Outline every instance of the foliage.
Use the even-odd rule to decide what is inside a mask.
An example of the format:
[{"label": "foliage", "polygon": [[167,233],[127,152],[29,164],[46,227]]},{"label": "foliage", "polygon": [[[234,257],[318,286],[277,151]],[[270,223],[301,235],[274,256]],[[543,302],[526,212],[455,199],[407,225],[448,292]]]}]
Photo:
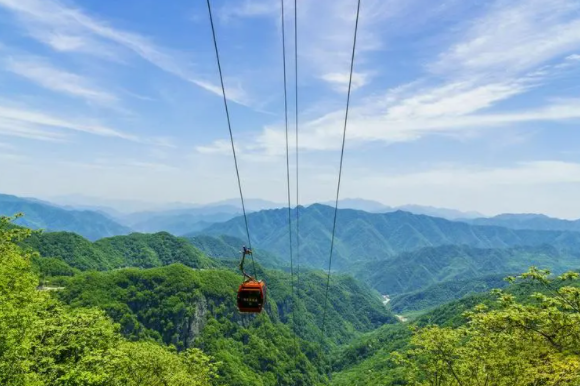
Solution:
[{"label": "foliage", "polygon": [[392,310],[397,313],[404,313],[416,311],[424,311],[464,297],[471,294],[485,292],[498,288],[503,288],[509,284],[504,280],[505,274],[477,277],[472,279],[458,280],[452,280],[432,285],[424,289],[412,292],[402,294],[392,297],[389,304]]},{"label": "foliage", "polygon": [[558,272],[563,272],[568,269],[577,267],[578,255],[560,252],[555,247],[547,245],[535,246],[522,246],[507,248],[484,249],[458,245],[447,245],[444,246],[424,248],[416,251],[403,253],[391,259],[360,264],[354,270],[353,274],[383,294],[393,295],[425,289],[434,284],[450,281],[470,279],[493,274],[501,274],[505,276],[526,270],[531,264],[545,268],[550,267]]},{"label": "foliage", "polygon": [[67,263],[59,259],[55,258],[43,258],[39,256],[33,256],[32,261],[32,268],[35,273],[40,277],[41,281],[48,278],[52,277],[61,276],[72,276],[80,272],[78,269],[70,267]]},{"label": "foliage", "polygon": [[[241,247],[247,243],[236,237],[224,235],[214,237],[205,235],[185,237],[189,242],[208,256],[214,258],[222,260],[225,259],[239,259],[241,255]],[[265,267],[274,268],[282,267],[286,265],[280,258],[270,252],[259,249],[255,249],[253,254],[256,261]]]},{"label": "foliage", "polygon": [[435,326],[427,326],[418,330],[411,340],[413,349],[404,354],[397,354],[396,359],[406,370],[408,383],[416,385],[474,385],[489,384],[501,386],[554,385],[577,385],[580,381],[580,289],[575,286],[563,286],[556,288],[556,281],[565,282],[578,277],[577,273],[567,273],[556,279],[548,278],[549,272],[533,268],[521,278],[543,284],[547,293],[536,292],[531,295],[531,301],[527,303],[518,302],[515,296],[497,289],[497,308],[490,308],[484,305],[477,306],[465,315],[470,322],[457,328],[447,328]]},{"label": "foliage", "polygon": [[153,234],[146,234],[134,233],[127,236],[119,236],[98,240],[94,245],[110,256],[115,256],[116,260],[122,261],[121,267],[141,267],[146,268],[167,265],[174,263],[181,263],[188,266],[196,268],[206,268],[213,267],[217,265],[200,251],[184,239],[176,237],[166,232],[161,232]]},{"label": "foliage", "polygon": [[[228,385],[266,385],[317,384],[326,378],[320,372],[323,352],[319,344],[321,338],[322,310],[325,293],[325,277],[319,272],[302,271],[300,292],[292,311],[290,275],[279,271],[259,270],[258,275],[268,284],[268,299],[264,313],[258,316],[239,314],[235,304],[235,296],[240,280],[239,273],[223,269],[193,270],[178,264],[164,267],[144,270],[126,269],[109,272],[89,272],[70,278],[60,278],[59,284],[66,288],[58,293],[59,298],[75,307],[99,307],[120,324],[122,333],[134,340],[149,339],[176,346],[180,350],[196,347],[213,356],[222,364],[219,370],[221,382]],[[383,306],[379,296],[350,277],[338,275],[331,280],[326,326],[327,346],[349,341],[360,332],[369,331],[385,323],[394,323],[395,319]],[[294,321],[296,323],[297,341],[293,336]]]},{"label": "foliage", "polygon": [[188,350],[179,354],[155,343],[139,342],[128,342],[117,333],[118,328],[103,312],[95,309],[71,309],[54,300],[45,292],[37,291],[38,278],[31,270],[31,259],[35,257],[33,253],[24,251],[17,244],[30,236],[30,230],[9,226],[9,219],[2,217],[0,221],[0,384],[13,386],[60,385],[74,386],[137,385],[152,386],[162,384],[189,386],[209,385],[215,377],[215,366],[200,350]]},{"label": "foliage", "polygon": [[154,234],[141,234],[135,233],[125,236],[118,236],[91,242],[80,236],[73,233],[63,232],[44,233],[34,232],[35,233],[22,244],[38,252],[44,258],[58,258],[74,268],[82,270],[107,270],[125,267],[155,267],[179,262],[194,268],[207,268],[219,265],[210,259],[184,239],[173,236],[166,232],[162,232]]},{"label": "foliage", "polygon": [[39,232],[34,232],[31,236],[23,242],[23,246],[29,247],[38,252],[41,258],[56,258],[63,261],[70,266],[82,270],[87,270],[94,269],[98,270],[111,269],[123,263],[120,259],[115,259],[115,255],[108,255],[94,244],[81,236],[74,233],[66,232],[53,232],[49,233]]},{"label": "foliage", "polygon": [[349,345],[341,347],[334,355],[333,364],[334,375],[332,384],[337,386],[364,385],[397,385],[404,384],[404,375],[402,370],[390,360],[391,352],[406,349],[412,334],[407,325],[397,324],[383,326],[376,330],[362,336]]},{"label": "foliage", "polygon": [[77,233],[90,240],[95,240],[104,237],[127,234],[130,232],[130,229],[119,224],[103,214],[93,211],[68,210],[42,201],[31,199],[27,199],[9,195],[0,194],[0,215],[4,215],[11,216],[17,213],[24,213],[25,215],[17,219],[15,223],[33,229],[43,229],[47,231],[65,231]]}]

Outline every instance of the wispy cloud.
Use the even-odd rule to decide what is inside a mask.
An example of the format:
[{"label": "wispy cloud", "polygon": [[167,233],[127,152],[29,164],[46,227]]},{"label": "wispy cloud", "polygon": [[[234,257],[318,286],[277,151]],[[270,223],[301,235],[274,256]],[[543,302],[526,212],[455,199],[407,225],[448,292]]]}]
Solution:
[{"label": "wispy cloud", "polygon": [[446,74],[459,72],[467,74],[492,72],[507,75],[528,70],[547,61],[574,51],[580,44],[580,2],[573,0],[499,0],[492,5],[491,10],[468,24],[468,29],[459,31],[459,39],[448,50],[444,51],[431,67],[433,71]]},{"label": "wispy cloud", "polygon": [[2,117],[0,112],[0,135],[47,141],[62,141],[65,139],[65,135],[61,133],[53,131],[50,131],[43,129],[37,125],[21,121]]},{"label": "wispy cloud", "polygon": [[141,143],[162,146],[172,146],[172,139],[164,138],[154,138],[142,137],[105,126],[97,122],[85,120],[81,118],[63,117],[56,116],[50,113],[33,110],[0,103],[0,134],[40,140],[53,141],[62,141],[67,139],[66,131],[75,131],[98,136],[116,138]]},{"label": "wispy cloud", "polygon": [[271,0],[242,0],[233,4],[229,3],[223,6],[219,10],[219,15],[222,21],[227,22],[234,18],[260,17],[265,16],[270,16],[278,14],[280,5],[279,1]]},{"label": "wispy cloud", "polygon": [[47,89],[72,96],[81,98],[87,101],[102,104],[110,104],[118,101],[117,96],[97,86],[93,81],[86,77],[59,69],[55,67],[42,58],[29,56],[27,57],[8,57],[5,61],[5,68],[10,71],[27,79]]},{"label": "wispy cloud", "polygon": [[[416,140],[432,134],[458,135],[478,129],[503,125],[515,126],[529,122],[560,122],[580,118],[580,101],[576,99],[552,100],[543,105],[523,107],[499,113],[491,111],[498,103],[515,98],[549,82],[576,62],[576,53],[580,46],[580,3],[572,0],[532,1],[512,1],[498,0],[482,15],[469,22],[463,22],[457,32],[457,38],[436,52],[433,63],[425,66],[426,74],[409,83],[398,86],[386,92],[358,97],[351,108],[347,137],[350,145],[372,141],[395,142]],[[340,146],[344,111],[334,110],[309,121],[302,121],[300,143],[304,149],[319,150],[335,149]],[[266,126],[247,146],[271,154],[282,154],[284,147],[284,135],[281,127]],[[376,7],[371,13],[367,8],[367,17],[380,22],[398,13],[384,8],[384,2],[370,3]],[[343,72],[322,74],[329,82],[343,86],[348,75]],[[333,3],[334,12],[352,5],[350,0]],[[343,20],[341,33],[348,29],[344,27],[352,14],[345,11],[342,15]],[[369,81],[363,72],[352,80],[363,83]],[[337,56],[329,55],[333,62],[341,63]],[[209,148],[216,152],[222,149],[218,145]],[[325,47],[335,47],[331,45],[318,44]],[[347,42],[346,36],[339,41]]]},{"label": "wispy cloud", "polygon": [[[114,51],[120,47],[131,52],[162,70],[180,78],[217,95],[222,95],[221,89],[206,79],[210,76],[201,77],[193,70],[188,59],[183,53],[160,47],[147,38],[136,33],[115,28],[105,22],[90,16],[78,8],[68,7],[56,0],[0,0],[0,5],[14,12],[31,36],[56,50],[61,51],[97,54],[105,58],[114,56]],[[235,102],[247,104],[246,95],[238,87],[227,91],[228,97]]]},{"label": "wispy cloud", "polygon": [[[345,85],[348,81],[348,71],[350,64],[357,3],[353,0],[309,0],[298,2],[298,18],[299,60],[304,69],[302,76],[327,83],[333,89],[340,92],[345,92]],[[411,0],[404,2],[393,0],[366,0],[361,7],[361,11],[357,43],[357,61],[356,74],[353,79],[353,87],[358,88],[367,84],[376,72],[375,64],[368,60],[367,55],[384,47],[384,29],[390,27],[386,21],[401,15],[416,6],[419,0]],[[228,21],[232,19],[266,17],[273,18],[280,28],[280,0],[245,0],[226,4],[221,11],[222,20]],[[287,0],[285,4],[287,21],[287,36],[293,36],[293,2]],[[294,49],[292,38],[288,38],[287,47],[290,51]]]},{"label": "wispy cloud", "polygon": [[[345,72],[346,73],[331,73],[323,74],[320,78],[334,86],[334,88],[338,91],[344,92],[348,90],[348,86],[350,74]],[[353,72],[352,79],[352,83],[351,88],[353,91],[367,84],[370,77],[368,73],[363,73]]]}]

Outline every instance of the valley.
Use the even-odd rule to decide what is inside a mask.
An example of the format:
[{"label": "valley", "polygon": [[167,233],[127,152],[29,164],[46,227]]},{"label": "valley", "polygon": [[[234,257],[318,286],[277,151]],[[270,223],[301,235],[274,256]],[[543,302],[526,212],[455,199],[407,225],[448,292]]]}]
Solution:
[{"label": "valley", "polygon": [[[244,235],[239,217],[226,218],[181,236],[162,230],[164,221],[151,225],[152,233],[138,233],[115,227],[122,234],[105,236],[92,240],[59,226],[59,210],[75,213],[76,209],[42,210],[30,201],[15,206],[13,197],[10,204],[2,207],[2,214],[12,216],[11,210],[34,210],[35,228],[47,223],[46,231],[33,231],[10,246],[9,232],[27,232],[26,214],[12,222],[3,221],[4,247],[29,256],[31,277],[38,281],[37,292],[49,295],[40,304],[50,299],[67,313],[98,311],[117,328],[118,338],[133,342],[153,342],[152,351],[168,347],[180,354],[196,350],[212,364],[205,385],[284,385],[407,384],[412,370],[404,363],[412,347],[423,347],[408,327],[419,328],[427,334],[434,325],[443,329],[437,340],[467,327],[464,313],[481,303],[501,311],[491,292],[503,289],[530,307],[534,304],[526,299],[541,286],[523,281],[513,287],[504,279],[527,271],[532,266],[559,274],[580,268],[579,234],[569,227],[555,229],[533,223],[528,229],[517,226],[480,225],[403,212],[374,213],[351,209],[339,209],[337,239],[329,290],[325,292],[326,274],[323,270],[329,247],[329,207],[319,204],[301,209],[300,251],[294,251],[294,258],[300,257],[300,267],[295,266],[291,276],[287,236],[286,209],[259,210],[248,215],[255,248],[256,274],[268,284],[268,298],[264,312],[257,316],[240,314],[236,309],[235,296],[241,278],[237,266]],[[83,229],[99,229],[103,217],[83,217]],[[133,221],[154,221],[150,214],[134,214]],[[193,212],[186,223],[199,224],[208,214],[199,214],[199,222]],[[66,371],[76,371],[81,362],[67,362]],[[328,313],[323,312],[326,295],[328,299]],[[580,285],[574,278],[573,287]]]}]

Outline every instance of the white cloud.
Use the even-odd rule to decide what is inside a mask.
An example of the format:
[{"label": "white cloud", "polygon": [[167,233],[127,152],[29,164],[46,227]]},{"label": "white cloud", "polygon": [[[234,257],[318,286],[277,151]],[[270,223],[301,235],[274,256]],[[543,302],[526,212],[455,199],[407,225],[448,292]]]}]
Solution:
[{"label": "white cloud", "polygon": [[[559,122],[580,118],[580,102],[576,100],[552,101],[546,104],[495,113],[490,110],[499,103],[524,94],[560,75],[577,57],[571,52],[580,48],[580,3],[570,0],[554,0],[546,2],[498,0],[481,16],[470,22],[465,22],[450,47],[442,47],[435,57],[435,64],[428,68],[443,76],[422,77],[386,92],[355,98],[352,102],[347,133],[347,147],[370,141],[396,142],[417,140],[431,134],[462,135],[487,127],[506,125],[514,126],[529,122]],[[313,35],[304,44],[308,47],[325,47],[320,56],[325,59],[317,63],[319,68],[347,67],[349,56],[339,57],[348,51],[346,44],[353,37],[346,26],[351,18],[353,1],[342,1],[306,3],[302,11],[317,15],[313,10],[325,9],[330,16],[314,26],[324,28],[331,26],[329,35]],[[304,149],[317,150],[337,149],[340,145],[345,111],[338,109],[321,115],[317,118],[302,122],[300,143]],[[270,154],[283,154],[284,138],[282,127],[267,126],[246,146]],[[410,8],[388,9],[379,1],[365,6],[366,16],[371,19],[371,24],[408,12]],[[343,86],[349,79],[345,71],[328,71],[319,75],[334,86]],[[354,81],[363,84],[369,81],[367,73],[357,73]],[[316,61],[316,54],[308,59]],[[369,35],[377,37],[376,30]],[[411,1],[409,7],[418,5]]]},{"label": "white cloud", "polygon": [[132,135],[124,133],[120,131],[96,124],[91,124],[76,122],[74,120],[51,116],[41,112],[34,111],[5,106],[0,105],[0,118],[24,124],[33,125],[39,127],[48,127],[52,128],[73,130],[101,136],[115,137],[136,141],[139,139]]},{"label": "white cloud", "polygon": [[[213,93],[222,96],[221,89],[202,77],[197,76],[191,68],[186,59],[181,58],[183,54],[160,47],[153,43],[150,39],[135,33],[117,29],[105,22],[91,17],[77,8],[68,7],[56,0],[0,0],[0,5],[14,12],[33,37],[57,50],[63,51],[86,53],[90,50],[94,53],[102,51],[102,57],[110,57],[115,48],[110,48],[107,44],[113,43],[132,52],[165,72],[172,74]],[[227,91],[228,98],[235,102],[247,104],[246,96],[238,87]]]},{"label": "white cloud", "polygon": [[118,101],[118,98],[113,94],[100,88],[89,79],[80,75],[61,70],[53,66],[41,58],[28,56],[30,57],[10,57],[5,60],[6,69],[31,81],[45,88],[58,92],[82,98],[88,101],[103,104],[110,104]]},{"label": "white cloud", "polygon": [[218,140],[209,145],[199,146],[196,147],[196,151],[202,154],[224,154],[231,153],[232,150],[230,142],[225,140]]},{"label": "white cloud", "polygon": [[433,71],[446,74],[455,73],[478,73],[511,74],[528,70],[542,63],[575,50],[580,44],[580,3],[575,0],[501,0],[495,2],[489,12],[469,23],[467,30],[458,31],[459,39],[453,46],[441,54],[438,60],[431,67]]},{"label": "white cloud", "polygon": [[430,88],[413,93],[410,97],[402,98],[387,110],[387,117],[393,119],[422,119],[465,115],[489,107],[499,101],[507,99],[523,92],[526,88],[523,82],[490,83],[481,85],[463,81],[446,84],[437,88]]},{"label": "white cloud", "polygon": [[[458,135],[478,129],[535,122],[561,122],[580,119],[580,99],[560,100],[543,107],[501,113],[471,114],[490,105],[490,100],[499,100],[501,96],[508,97],[514,90],[498,88],[504,93],[487,95],[484,90],[470,90],[465,98],[467,102],[463,105],[460,98],[452,96],[448,99],[444,98],[425,105],[409,103],[400,104],[389,110],[386,114],[380,115],[373,111],[368,115],[364,109],[350,111],[347,132],[347,146],[354,146],[366,142],[380,141],[388,143],[413,141],[428,135]],[[335,150],[340,148],[344,118],[344,112],[337,111],[301,125],[300,146],[302,150]],[[251,151],[272,155],[285,155],[285,137],[282,128],[266,127],[251,144],[245,144]],[[212,145],[198,147],[199,152],[224,154],[232,150],[225,146],[225,141],[217,141]],[[469,94],[481,96],[470,103]],[[450,103],[456,99],[456,103]]]},{"label": "white cloud", "polygon": [[74,131],[94,135],[106,137],[117,138],[140,143],[168,147],[173,146],[171,139],[162,137],[142,137],[115,129],[90,120],[76,117],[65,117],[56,116],[52,114],[30,109],[13,106],[0,101],[0,135],[4,135],[15,136],[32,139],[50,141],[61,141],[66,140],[67,136],[65,131]]},{"label": "white cloud", "polygon": [[[329,73],[321,75],[321,79],[333,85],[334,88],[338,91],[346,92],[348,88],[350,73]],[[351,90],[353,91],[367,84],[369,79],[369,74],[363,73],[353,72],[352,77],[352,81]]]},{"label": "white cloud", "polygon": [[66,138],[62,133],[46,130],[41,128],[37,125],[12,119],[5,118],[0,115],[0,135],[47,141],[62,141]]},{"label": "white cloud", "polygon": [[269,16],[279,13],[280,4],[279,1],[271,0],[244,0],[240,1],[237,1],[233,3],[229,3],[221,7],[219,11],[219,16],[223,21],[227,22],[233,18],[247,18]]},{"label": "white cloud", "polygon": [[[326,81],[331,88],[342,93],[347,82],[351,59],[357,0],[305,0],[298,2],[298,52],[302,78],[310,76],[314,79]],[[369,62],[367,54],[383,48],[384,42],[390,36],[384,32],[391,29],[391,21],[408,13],[410,9],[414,9],[422,1],[412,0],[403,2],[396,0],[364,0],[361,5],[355,65],[357,75],[353,79],[353,88],[359,88],[368,83],[371,77],[376,71],[372,68],[376,64]],[[237,2],[230,2],[222,8],[221,14],[225,21],[246,18],[269,17],[280,27],[280,0],[245,0]],[[294,3],[286,0],[285,5],[286,18],[287,50],[291,53],[294,49],[293,32],[294,24]],[[433,12],[422,12],[421,17],[428,13]],[[406,20],[406,27],[410,23]]]}]

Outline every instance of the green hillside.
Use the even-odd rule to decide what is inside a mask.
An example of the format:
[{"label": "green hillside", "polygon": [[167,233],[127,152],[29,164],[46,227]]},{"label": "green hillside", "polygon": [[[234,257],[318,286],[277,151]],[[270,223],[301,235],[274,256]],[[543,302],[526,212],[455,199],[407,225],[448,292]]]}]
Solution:
[{"label": "green hillside", "polygon": [[[234,299],[241,277],[236,268],[237,258],[211,259],[191,243],[196,243],[217,256],[234,251],[241,240],[226,236],[218,237],[178,238],[166,232],[111,237],[92,242],[76,234],[64,232],[47,233],[35,232],[24,240],[27,230],[2,222],[0,244],[4,282],[0,281],[0,332],[9,339],[0,340],[0,381],[10,384],[24,374],[39,384],[61,384],[66,379],[95,378],[95,385],[109,384],[101,379],[115,379],[116,384],[185,384],[188,379],[196,379],[196,385],[343,385],[364,384],[433,385],[434,370],[440,386],[457,386],[454,371],[461,384],[476,385],[488,373],[492,384],[526,386],[533,384],[575,385],[580,368],[579,281],[572,273],[559,281],[534,268],[522,281],[497,294],[483,292],[490,288],[504,286],[503,273],[523,271],[530,263],[560,271],[576,264],[578,257],[568,250],[550,245],[480,248],[464,245],[444,245],[400,253],[382,260],[351,264],[352,272],[364,280],[335,272],[330,281],[324,338],[321,343],[326,283],[326,273],[305,268],[295,280],[296,296],[292,302],[290,273],[257,266],[257,276],[268,283],[268,300],[261,315],[239,314]],[[391,310],[400,313],[422,311],[413,322],[399,323]],[[393,295],[387,307],[374,289]],[[153,376],[142,376],[156,366],[164,367]],[[29,335],[19,333],[23,317]],[[34,291],[41,278],[44,284],[46,291]],[[128,371],[110,372],[110,367],[123,366]],[[453,361],[452,370],[439,364]]]},{"label": "green hillside", "polygon": [[498,288],[503,288],[509,284],[504,279],[506,274],[497,274],[499,275],[479,276],[471,279],[457,280],[451,280],[432,285],[424,289],[393,296],[390,300],[389,305],[394,312],[398,314],[417,311],[427,310],[472,294],[486,292]]},{"label": "green hillside", "polygon": [[52,298],[49,292],[36,290],[40,279],[32,272],[31,261],[35,256],[22,250],[17,244],[31,233],[26,229],[9,227],[6,219],[0,219],[0,385],[101,385],[156,386],[160,385],[207,386],[215,384],[215,362],[196,348],[178,353],[169,347],[149,341],[130,341],[121,336],[117,325],[99,309],[71,308]]},{"label": "green hillside", "polygon": [[90,240],[96,240],[105,237],[128,234],[132,230],[99,213],[92,211],[88,211],[66,210],[40,201],[22,198],[9,195],[0,194],[0,215],[8,216],[12,216],[18,213],[24,213],[23,217],[17,219],[15,223],[32,229],[43,229],[47,231],[66,231],[76,233]]},{"label": "green hillside", "polygon": [[[74,309],[99,308],[119,324],[119,331],[128,339],[134,341],[150,341],[176,347],[178,351],[200,349],[215,360],[220,385],[317,385],[325,382],[324,354],[329,348],[348,343],[362,333],[370,331],[384,324],[397,323],[396,319],[384,306],[379,295],[349,276],[335,275],[330,282],[324,344],[320,346],[326,276],[323,272],[302,270],[293,313],[292,308],[290,275],[281,271],[258,269],[258,276],[266,280],[268,287],[268,300],[264,313],[259,316],[242,315],[236,310],[235,295],[241,275],[234,269],[192,269],[181,264],[172,264],[150,269],[118,268],[130,264],[145,266],[153,264],[165,265],[177,259],[195,266],[199,263],[188,258],[197,257],[215,265],[210,258],[204,255],[186,240],[163,233],[151,235],[135,234],[104,239],[93,243],[75,234],[61,233],[36,233],[22,243],[29,251],[38,250],[43,256],[33,257],[35,265],[48,282],[49,288],[63,288],[49,292]],[[103,271],[81,272],[77,269],[99,269]],[[294,320],[297,335],[296,346],[293,334]]]},{"label": "green hillside", "polygon": [[524,281],[494,295],[489,293],[474,295],[437,307],[423,316],[410,326],[387,325],[358,338],[350,344],[339,348],[334,357],[333,385],[438,385],[445,386],[490,384],[495,385],[525,386],[532,385],[576,385],[579,381],[580,342],[577,333],[580,326],[577,322],[580,312],[580,281],[575,274],[565,276],[561,279],[547,277],[542,271],[531,270]]},{"label": "green hillside", "polygon": [[[298,377],[306,384],[315,384],[318,376],[316,368],[320,366],[320,349],[315,343],[320,341],[325,280],[321,272],[303,272],[295,314],[291,314],[291,300],[289,275],[276,271],[266,271],[265,279],[268,284],[268,300],[265,313],[258,317],[239,314],[235,305],[235,294],[240,281],[239,273],[226,270],[211,270],[195,271],[182,265],[171,266],[145,270],[128,269],[99,273],[95,272],[82,274],[69,279],[62,278],[57,284],[66,287],[57,293],[60,299],[75,307],[99,307],[120,324],[123,334],[132,339],[151,339],[167,344],[173,344],[179,349],[198,347],[221,362],[220,373],[223,384],[231,385],[266,384],[295,384],[291,376]],[[386,323],[393,323],[397,320],[384,308],[377,294],[373,293],[350,277],[338,276],[331,280],[327,325],[329,345],[348,342],[360,332],[369,331]],[[298,343],[302,352],[295,367],[293,360],[294,350],[291,325],[293,315],[297,319]]]},{"label": "green hillside", "polygon": [[[224,235],[215,237],[203,235],[193,236],[185,237],[189,242],[209,257],[222,260],[226,259],[231,261],[231,259],[238,260],[241,255],[241,247],[247,243],[236,237]],[[272,253],[261,249],[254,249],[254,257],[257,262],[266,267],[282,267],[288,264]]]},{"label": "green hillside", "polygon": [[[368,261],[385,260],[402,252],[408,252],[427,247],[435,247],[445,245],[464,245],[479,248],[505,248],[515,246],[537,246],[548,244],[559,250],[580,248],[580,232],[525,230],[519,230],[490,226],[478,226],[399,211],[391,213],[369,213],[357,210],[341,209],[338,213],[333,268],[339,270],[349,268],[350,264]],[[325,268],[328,264],[333,208],[316,204],[300,210],[300,255],[303,263],[316,268]],[[249,214],[248,218],[253,244],[257,247],[271,251],[279,256],[289,256],[287,220],[287,209],[274,209]],[[202,231],[203,234],[242,237],[245,233],[243,218],[238,217],[226,222],[212,225]]]},{"label": "green hillside", "polygon": [[101,239],[95,242],[91,242],[76,234],[65,232],[55,232],[51,233],[35,233],[23,243],[38,252],[42,258],[57,258],[65,262],[71,267],[83,270],[107,270],[125,267],[155,267],[177,263],[181,263],[194,268],[205,268],[214,267],[220,265],[206,256],[186,240],[164,232],[153,234],[141,234],[135,233],[125,236],[118,236]]},{"label": "green hillside", "polygon": [[502,274],[506,275],[524,271],[531,265],[552,269],[557,272],[580,267],[580,259],[578,255],[570,252],[561,252],[554,247],[547,245],[532,247],[527,246],[508,248],[485,249],[454,245],[425,248],[412,252],[403,253],[389,260],[370,262],[353,267],[353,274],[383,294],[393,295],[423,289],[437,283],[455,280],[461,280],[493,274]]}]

